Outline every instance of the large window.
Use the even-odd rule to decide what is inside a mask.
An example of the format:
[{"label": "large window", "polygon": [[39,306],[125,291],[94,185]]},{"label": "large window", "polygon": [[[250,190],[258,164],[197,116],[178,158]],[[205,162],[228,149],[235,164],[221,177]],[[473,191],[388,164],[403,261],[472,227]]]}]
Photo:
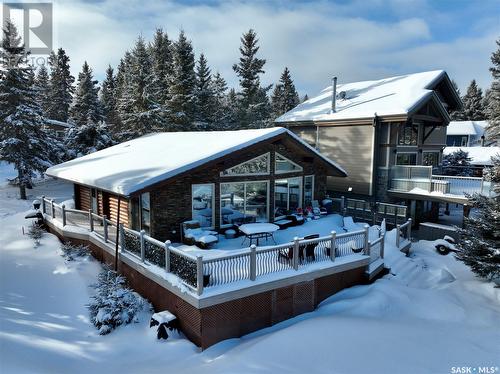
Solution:
[{"label": "large window", "polygon": [[146,231],[147,234],[151,233],[150,232],[150,194],[151,193],[148,192],[141,194],[140,206],[141,210],[141,229]]},{"label": "large window", "polygon": [[397,153],[396,160],[396,165],[415,165],[418,163],[416,162],[417,154],[415,153]]},{"label": "large window", "polygon": [[304,201],[305,207],[310,206],[312,206],[312,200],[314,200],[314,176],[312,175],[310,176],[305,176],[304,179]]},{"label": "large window", "polygon": [[447,146],[467,146],[468,142],[468,136],[466,135],[448,135],[447,138]]},{"label": "large window", "polygon": [[223,176],[234,176],[257,175],[265,175],[269,174],[269,167],[270,153],[265,154],[225,170],[220,174]]},{"label": "large window", "polygon": [[192,216],[193,220],[200,222],[201,227],[214,227],[214,201],[215,197],[214,188],[214,184],[196,184],[192,186]]},{"label": "large window", "polygon": [[412,146],[416,146],[418,141],[418,126],[414,125],[402,124],[399,126],[398,135],[398,145]]},{"label": "large window", "polygon": [[276,152],[275,157],[275,173],[278,174],[294,172],[298,172],[303,170],[303,168],[299,165],[290,160]]},{"label": "large window", "polygon": [[280,179],[275,181],[275,209],[278,214],[296,210],[297,208],[301,207],[301,178],[289,178],[287,179]]},{"label": "large window", "polygon": [[239,224],[253,222],[264,222],[268,221],[268,181],[256,181],[254,182],[221,183],[220,187],[221,191],[221,225],[226,225]]},{"label": "large window", "polygon": [[439,165],[439,157],[440,153],[438,152],[423,152],[423,159],[422,164],[425,166],[432,166],[434,167]]}]

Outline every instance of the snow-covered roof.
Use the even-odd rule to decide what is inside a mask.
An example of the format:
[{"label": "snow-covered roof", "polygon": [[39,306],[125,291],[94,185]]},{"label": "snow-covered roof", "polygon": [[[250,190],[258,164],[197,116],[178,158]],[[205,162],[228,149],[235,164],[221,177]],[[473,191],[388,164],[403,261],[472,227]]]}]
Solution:
[{"label": "snow-covered roof", "polygon": [[471,159],[471,165],[492,165],[491,157],[495,155],[500,154],[500,147],[446,147],[443,151],[444,155],[450,154],[461,149],[463,151],[468,153],[468,155]]},{"label": "snow-covered roof", "polygon": [[488,124],[488,121],[450,121],[447,130],[447,135],[464,135],[481,136],[483,135]]},{"label": "snow-covered roof", "polygon": [[447,74],[442,70],[436,70],[387,78],[378,80],[356,82],[337,85],[336,111],[332,112],[331,108],[332,96],[332,85],[328,86],[318,95],[309,99],[276,119],[277,123],[304,121],[330,121],[365,118],[373,118],[375,113],[379,116],[406,115],[416,108],[426,99],[432,96],[439,100],[438,95],[430,88]]},{"label": "snow-covered roof", "polygon": [[281,134],[287,134],[336,169],[340,174],[347,175],[343,168],[320,153],[290,131],[280,127],[271,128],[230,131],[192,132],[174,132],[150,134],[52,167],[46,170],[47,175],[91,186],[124,195],[130,194],[167,179],[243,148],[271,138]]}]

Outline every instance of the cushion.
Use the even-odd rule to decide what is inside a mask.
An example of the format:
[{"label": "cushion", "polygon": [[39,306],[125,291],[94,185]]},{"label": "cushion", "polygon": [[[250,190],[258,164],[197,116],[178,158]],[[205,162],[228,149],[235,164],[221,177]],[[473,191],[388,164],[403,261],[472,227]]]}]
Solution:
[{"label": "cushion", "polygon": [[204,235],[198,238],[197,237],[197,242],[199,242],[204,244],[208,244],[213,243],[218,241],[217,237],[216,237],[212,235]]}]

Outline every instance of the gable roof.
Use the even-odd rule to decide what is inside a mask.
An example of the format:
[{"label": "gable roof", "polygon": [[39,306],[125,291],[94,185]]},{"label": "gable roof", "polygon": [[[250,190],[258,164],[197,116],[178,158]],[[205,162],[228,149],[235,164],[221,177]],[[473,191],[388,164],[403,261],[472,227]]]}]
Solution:
[{"label": "gable roof", "polygon": [[272,128],[230,131],[190,132],[173,132],[152,134],[137,138],[49,168],[46,172],[47,175],[95,187],[122,195],[129,195],[159,182],[163,181],[244,148],[283,134],[289,136],[329,165],[341,176],[347,175],[343,168],[320,153],[287,129],[279,127]]},{"label": "gable roof", "polygon": [[431,71],[385,78],[380,80],[356,82],[337,85],[336,112],[331,112],[332,86],[328,86],[318,95],[309,99],[276,119],[276,123],[282,123],[316,121],[336,121],[354,119],[372,119],[375,114],[380,117],[411,114],[420,108],[423,103],[430,99],[436,101],[445,118],[449,118],[438,95],[433,89],[443,80],[448,84],[452,84],[444,70]]},{"label": "gable roof", "polygon": [[467,135],[480,136],[484,135],[486,126],[487,128],[488,122],[486,121],[451,121],[448,126],[447,131],[447,135]]}]

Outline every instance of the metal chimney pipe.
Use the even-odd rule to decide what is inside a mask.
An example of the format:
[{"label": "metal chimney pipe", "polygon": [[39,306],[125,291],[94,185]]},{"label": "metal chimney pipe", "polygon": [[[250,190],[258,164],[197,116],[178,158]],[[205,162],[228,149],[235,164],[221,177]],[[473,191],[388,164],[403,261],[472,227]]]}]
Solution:
[{"label": "metal chimney pipe", "polygon": [[333,77],[332,80],[332,113],[336,112],[336,97],[337,81],[337,77]]}]

